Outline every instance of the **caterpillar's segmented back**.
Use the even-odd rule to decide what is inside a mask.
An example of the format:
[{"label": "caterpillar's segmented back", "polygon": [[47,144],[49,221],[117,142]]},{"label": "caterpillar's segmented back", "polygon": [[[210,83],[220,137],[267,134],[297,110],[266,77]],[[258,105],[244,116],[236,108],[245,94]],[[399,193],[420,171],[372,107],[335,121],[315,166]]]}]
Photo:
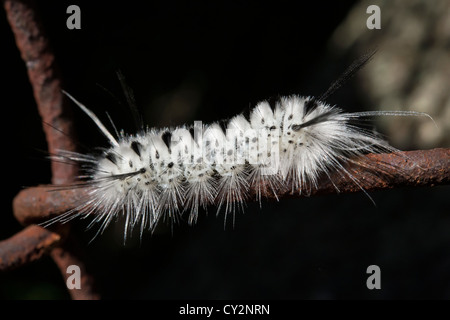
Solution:
[{"label": "caterpillar's segmented back", "polygon": [[125,235],[135,227],[140,227],[141,234],[146,229],[153,230],[160,220],[167,219],[174,221],[185,214],[191,224],[195,223],[200,209],[215,204],[228,215],[242,209],[251,194],[259,201],[266,195],[277,197],[278,192],[287,188],[294,192],[307,193],[316,186],[320,175],[330,176],[330,172],[337,170],[359,184],[345,169],[343,164],[353,157],[367,153],[396,150],[374,133],[357,126],[357,120],[378,115],[424,115],[416,112],[375,112],[345,113],[340,109],[313,98],[294,95],[281,98],[272,104],[266,101],[259,102],[247,116],[240,114],[225,122],[219,122],[207,125],[197,122],[192,126],[182,126],[174,128],[152,129],[147,128],[133,135],[121,133],[117,138],[112,135],[94,114],[68,94],[66,94],[92,118],[111,144],[98,156],[61,151],[57,158],[78,162],[85,171],[84,177],[88,179],[79,186],[86,189],[87,198],[73,209],[51,221],[66,221],[78,216],[93,216],[92,224],[100,223],[99,233],[112,221],[122,213],[125,218]]}]

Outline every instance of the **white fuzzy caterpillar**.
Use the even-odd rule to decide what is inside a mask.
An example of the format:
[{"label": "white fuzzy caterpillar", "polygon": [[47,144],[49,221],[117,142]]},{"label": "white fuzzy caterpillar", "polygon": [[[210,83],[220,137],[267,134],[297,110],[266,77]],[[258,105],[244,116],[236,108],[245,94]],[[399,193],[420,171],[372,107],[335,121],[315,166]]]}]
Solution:
[{"label": "white fuzzy caterpillar", "polygon": [[[377,115],[424,115],[416,112],[374,112],[344,113],[341,109],[319,102],[312,98],[295,96],[281,98],[272,106],[266,101],[258,103],[247,120],[243,115],[237,115],[223,128],[217,123],[204,126],[198,123],[192,128],[183,126],[172,129],[147,129],[134,135],[121,134],[116,140],[91,112],[87,112],[109,140],[111,146],[103,151],[100,157],[62,151],[58,157],[82,164],[89,179],[80,186],[87,189],[88,198],[68,212],[55,218],[59,221],[69,220],[77,216],[93,216],[93,223],[101,223],[100,232],[121,213],[126,217],[125,233],[139,225],[142,233],[146,227],[152,231],[161,218],[177,219],[184,211],[189,211],[189,222],[194,223],[197,219],[199,208],[217,203],[219,208],[224,207],[226,215],[242,209],[250,193],[254,193],[259,201],[263,195],[270,193],[276,196],[277,192],[285,188],[307,192],[316,187],[319,176],[338,170],[352,178],[342,164],[353,157],[366,153],[396,150],[375,134],[355,126],[354,120]],[[87,108],[67,94],[73,100],[86,112]]]},{"label": "white fuzzy caterpillar", "polygon": [[[74,209],[52,219],[49,223],[67,221],[79,216],[93,216],[90,226],[100,223],[99,233],[121,214],[125,217],[125,235],[135,227],[140,227],[141,236],[145,229],[153,230],[161,219],[177,220],[183,213],[187,212],[189,224],[197,222],[199,209],[214,204],[225,210],[225,218],[243,208],[250,195],[254,195],[259,202],[263,196],[276,196],[280,191],[287,188],[293,192],[309,192],[316,187],[320,176],[327,175],[336,170],[348,177],[363,190],[363,186],[342,165],[356,156],[368,153],[397,151],[375,133],[357,126],[357,121],[373,116],[388,115],[396,116],[427,115],[419,112],[404,111],[347,113],[338,108],[324,103],[322,99],[341,85],[335,82],[326,93],[318,99],[294,95],[281,98],[272,104],[267,101],[260,102],[252,109],[246,118],[242,113],[230,119],[226,124],[218,122],[208,125],[197,122],[192,126],[157,129],[144,129],[134,135],[121,134],[117,137],[113,136],[93,113],[82,104],[66,93],[96,124],[111,144],[98,156],[62,151],[55,159],[78,162],[84,170],[87,180],[76,187],[86,188],[87,198],[76,205]],[[367,57],[360,65],[368,61]]]}]

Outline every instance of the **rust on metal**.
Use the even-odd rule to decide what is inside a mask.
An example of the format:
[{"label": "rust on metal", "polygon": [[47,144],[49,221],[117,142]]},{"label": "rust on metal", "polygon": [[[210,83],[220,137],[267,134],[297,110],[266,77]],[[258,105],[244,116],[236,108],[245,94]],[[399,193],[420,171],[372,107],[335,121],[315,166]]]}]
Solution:
[{"label": "rust on metal", "polygon": [[336,171],[330,174],[330,177],[324,176],[319,182],[317,188],[312,188],[311,192],[305,194],[304,190],[297,190],[293,192],[290,190],[284,190],[278,196],[279,198],[286,197],[296,197],[322,195],[337,193],[348,193],[361,192],[362,188],[366,191],[372,191],[384,189],[413,186],[413,187],[442,185],[450,183],[450,149],[438,148],[436,149],[411,151],[383,154],[369,154],[353,160],[343,167],[351,176]]},{"label": "rust on metal", "polygon": [[[308,195],[312,196],[336,193],[350,193],[362,191],[360,185],[366,191],[411,186],[436,186],[450,183],[450,149],[433,149],[393,153],[389,154],[370,154],[352,161],[344,168],[358,181],[358,185],[346,175],[342,175],[337,172],[332,173],[330,177],[325,176],[320,181],[317,188],[313,188]],[[24,224],[41,222],[72,209],[76,200],[84,199],[86,191],[81,188],[77,188],[70,190],[58,190],[52,185],[25,189],[18,194],[14,200],[14,214],[19,221]],[[307,196],[304,191],[281,190],[277,198]],[[273,195],[267,194],[268,198],[275,199]]]},{"label": "rust on metal", "polygon": [[[50,124],[53,128],[47,125],[43,125],[48,145],[48,151],[54,155],[58,150],[77,151],[74,142],[75,133],[71,108],[61,91],[62,78],[49,42],[37,12],[35,2],[28,0],[5,0],[4,5],[9,23],[14,34],[17,46],[26,65],[29,79],[31,84],[39,112],[44,122]],[[52,162],[52,183],[57,184],[72,182],[77,175],[77,167],[58,162]]]},{"label": "rust on metal", "polygon": [[[62,91],[62,77],[48,39],[46,35],[37,10],[35,0],[4,0],[3,2],[9,24],[14,34],[17,46],[26,65],[29,78],[39,113],[43,121],[43,126],[50,154],[57,154],[58,150],[76,151],[74,122],[70,106]],[[37,226],[30,226],[6,240],[0,242],[0,270],[6,270],[12,266],[17,267],[38,259],[49,252],[60,269],[63,275],[66,271],[63,257],[70,256],[72,252],[65,253],[66,248],[64,240],[69,232],[70,225],[66,224],[51,231]],[[63,198],[53,199],[46,198],[47,194],[41,191],[25,195],[21,193],[15,198],[14,207],[19,208],[16,215],[21,223],[26,225],[34,221],[33,213],[39,211],[45,211],[44,206],[61,205],[63,210],[66,203]],[[52,165],[52,184],[65,184],[73,182],[78,174],[78,167],[76,166],[54,161]],[[87,299],[99,298],[99,294],[93,295],[89,288],[93,285],[84,287],[75,297],[71,292],[73,298],[83,297]],[[88,272],[82,259],[78,259],[77,264],[85,271],[83,276],[89,278],[91,283],[94,279]],[[23,205],[19,203],[22,196],[25,201]]]},{"label": "rust on metal", "polygon": [[38,260],[59,244],[62,240],[62,235],[43,228],[38,226],[33,225],[26,228],[9,238],[0,242],[0,270],[5,271],[14,269],[28,263]]},{"label": "rust on metal", "polygon": [[[372,191],[376,190],[410,186],[415,187],[425,186],[429,187],[434,186],[448,184],[450,183],[450,149],[438,148],[436,149],[411,151],[383,154],[370,154],[355,160],[355,163],[350,163],[345,167],[353,177],[358,181],[365,191]],[[340,176],[336,171],[331,177],[331,179],[341,193],[361,192],[361,188],[349,178]],[[337,191],[329,179],[323,179],[318,189],[313,191],[310,195],[336,193]]]},{"label": "rust on metal", "polygon": [[56,215],[66,212],[74,207],[75,202],[81,199],[83,195],[79,190],[75,189],[55,191],[56,186],[37,186],[39,187],[28,188],[21,191],[13,200],[13,209],[15,218],[23,225],[27,225],[35,223],[39,223]]}]

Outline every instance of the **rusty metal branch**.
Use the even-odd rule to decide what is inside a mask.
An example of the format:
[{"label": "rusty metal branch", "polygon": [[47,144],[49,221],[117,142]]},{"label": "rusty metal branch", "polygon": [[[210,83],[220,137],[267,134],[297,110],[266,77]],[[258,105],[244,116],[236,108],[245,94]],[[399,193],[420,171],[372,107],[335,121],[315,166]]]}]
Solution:
[{"label": "rusty metal branch", "polygon": [[[384,154],[372,154],[356,159],[346,166],[346,170],[368,191],[405,187],[427,187],[450,184],[450,149],[434,149]],[[56,190],[53,184],[49,186],[40,186],[22,190],[15,198],[13,204],[14,214],[18,221],[25,225],[42,222],[73,208],[76,202],[86,196],[85,191],[79,188],[68,190]],[[60,238],[54,233],[39,229],[35,226],[31,226],[10,239],[0,242],[0,270],[10,269],[17,266],[37,259],[60,243]],[[324,177],[319,183],[317,189],[312,190],[310,196],[338,193],[351,193],[363,191],[347,176],[336,172],[329,177]],[[63,242],[63,247],[54,248],[51,254],[62,271],[64,276],[68,276],[63,272],[70,263],[85,267],[73,245],[73,240],[70,246]],[[93,278],[86,272],[83,280],[88,292],[71,291],[72,298],[97,298],[92,282]],[[305,193],[301,194],[297,191],[284,190],[279,193],[278,198],[295,197],[304,197]],[[268,197],[274,199],[273,195]]]},{"label": "rusty metal branch", "polygon": [[[383,154],[372,154],[356,159],[345,168],[359,183],[368,192],[377,190],[411,186],[412,187],[445,185],[450,183],[450,149],[435,149]],[[80,188],[69,190],[55,190],[54,186],[40,186],[22,190],[14,199],[13,208],[16,219],[25,225],[32,223],[37,223],[45,221],[74,207],[77,200],[86,196],[84,190]],[[319,183],[318,188],[311,190],[309,196],[322,195],[336,193],[347,193],[362,192],[361,188],[348,176],[335,172],[329,178],[325,176]],[[278,194],[279,199],[290,197],[305,197],[305,191],[301,195],[299,190],[293,192],[289,190],[281,190]],[[273,195],[268,194],[269,199],[276,199]]]},{"label": "rusty metal branch", "polygon": [[[5,0],[4,5],[9,23],[14,34],[17,46],[26,65],[29,79],[32,86],[39,113],[43,121],[53,126],[44,125],[43,128],[45,132],[48,145],[48,151],[52,154],[56,154],[58,149],[62,150],[75,151],[76,147],[74,143],[75,132],[71,108],[61,91],[62,78],[53,53],[36,9],[35,1],[27,0]],[[71,182],[77,175],[77,167],[57,162],[52,162],[52,183],[59,184]],[[59,130],[52,129],[57,127]]]},{"label": "rusty metal branch", "polygon": [[28,188],[20,191],[13,201],[13,209],[15,217],[22,225],[27,226],[27,225],[40,223],[52,216],[61,214],[73,208],[75,202],[83,196],[79,189],[65,190],[61,190],[53,192],[54,186],[43,185],[41,186]]},{"label": "rusty metal branch", "polygon": [[35,225],[33,225],[24,229],[8,239],[0,241],[0,270],[5,271],[13,269],[25,264],[38,260],[44,255],[48,253],[60,243],[62,242],[62,235]]},{"label": "rusty metal branch", "polygon": [[[59,150],[76,151],[75,140],[75,131],[70,106],[61,91],[62,78],[53,53],[36,8],[35,0],[4,0],[3,2],[7,17],[22,57],[26,65],[29,79],[32,86],[35,99],[38,109],[44,123],[51,124],[43,126],[46,136],[49,153],[54,154]],[[57,265],[62,269],[66,266],[67,261],[76,261],[80,267],[86,272],[83,261],[76,256],[73,251],[67,249],[62,235],[68,232],[69,226],[67,225],[51,231],[38,227],[28,228],[6,240],[0,242],[0,261],[7,261],[5,266],[0,262],[0,270],[9,269],[36,260],[51,249],[51,255]],[[78,167],[52,161],[52,184],[61,184],[73,182],[78,173]],[[73,298],[96,299],[99,295],[93,294],[92,285],[92,276],[85,274],[90,280],[82,290],[82,294],[75,295],[71,292]],[[64,276],[66,268],[60,270]]]},{"label": "rusty metal branch", "polygon": [[[401,187],[429,187],[448,184],[450,183],[450,149],[436,148],[438,149],[410,151],[386,154],[371,154],[355,159],[355,163],[350,163],[346,165],[346,170],[359,182],[360,187],[350,178],[336,171],[329,178],[325,177],[321,180],[317,189],[311,191],[311,196],[316,195],[323,195],[333,193],[348,193],[361,192],[361,186],[366,191],[371,191],[396,188]],[[280,196],[293,196],[288,191]]]}]

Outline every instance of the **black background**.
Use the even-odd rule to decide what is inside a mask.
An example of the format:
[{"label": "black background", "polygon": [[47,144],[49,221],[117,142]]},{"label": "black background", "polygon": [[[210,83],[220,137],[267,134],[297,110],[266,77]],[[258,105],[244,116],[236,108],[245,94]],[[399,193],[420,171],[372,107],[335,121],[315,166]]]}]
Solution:
[{"label": "black background", "polygon": [[[153,236],[146,234],[142,240],[136,234],[124,247],[120,222],[107,230],[104,235],[87,245],[95,232],[84,230],[87,221],[76,222],[74,227],[87,254],[90,270],[95,274],[105,298],[200,299],[245,299],[450,298],[450,219],[448,215],[448,187],[432,188],[402,189],[372,193],[376,207],[362,194],[284,200],[278,203],[249,204],[245,214],[237,214],[235,226],[228,224],[224,230],[223,213],[216,217],[214,207],[200,217],[198,225],[189,228],[185,222],[173,229],[162,226]],[[149,126],[177,125],[196,120],[207,122],[229,117],[263,99],[280,94],[320,95],[351,61],[350,57],[335,58],[327,48],[328,38],[346,15],[354,1],[326,2],[318,1],[289,4],[277,1],[272,3],[216,1],[189,4],[182,1],[131,1],[118,3],[79,1],[41,1],[39,10],[63,74],[65,89],[83,102],[103,119],[107,110],[118,128],[133,129],[116,74],[118,68],[124,73]],[[2,45],[2,135],[6,145],[3,150],[4,186],[0,226],[0,238],[5,239],[23,228],[12,217],[11,200],[23,186],[30,186],[50,182],[49,164],[37,150],[47,148],[26,72],[4,14],[0,18],[0,30]],[[0,275],[0,297],[10,299],[69,299],[61,274],[49,257],[35,263]],[[193,110],[180,117],[162,114],[167,110],[151,108],[160,97],[164,97],[186,85],[201,96]],[[93,124],[79,111],[75,110],[79,141],[92,147],[107,145]],[[359,94],[351,80],[344,88],[329,100],[349,110],[359,110]],[[382,290],[371,291],[366,288],[367,266],[377,264],[382,269]],[[69,4],[79,4],[82,13],[81,30],[68,30],[66,9]],[[113,92],[117,99],[113,99],[101,87]]]}]

